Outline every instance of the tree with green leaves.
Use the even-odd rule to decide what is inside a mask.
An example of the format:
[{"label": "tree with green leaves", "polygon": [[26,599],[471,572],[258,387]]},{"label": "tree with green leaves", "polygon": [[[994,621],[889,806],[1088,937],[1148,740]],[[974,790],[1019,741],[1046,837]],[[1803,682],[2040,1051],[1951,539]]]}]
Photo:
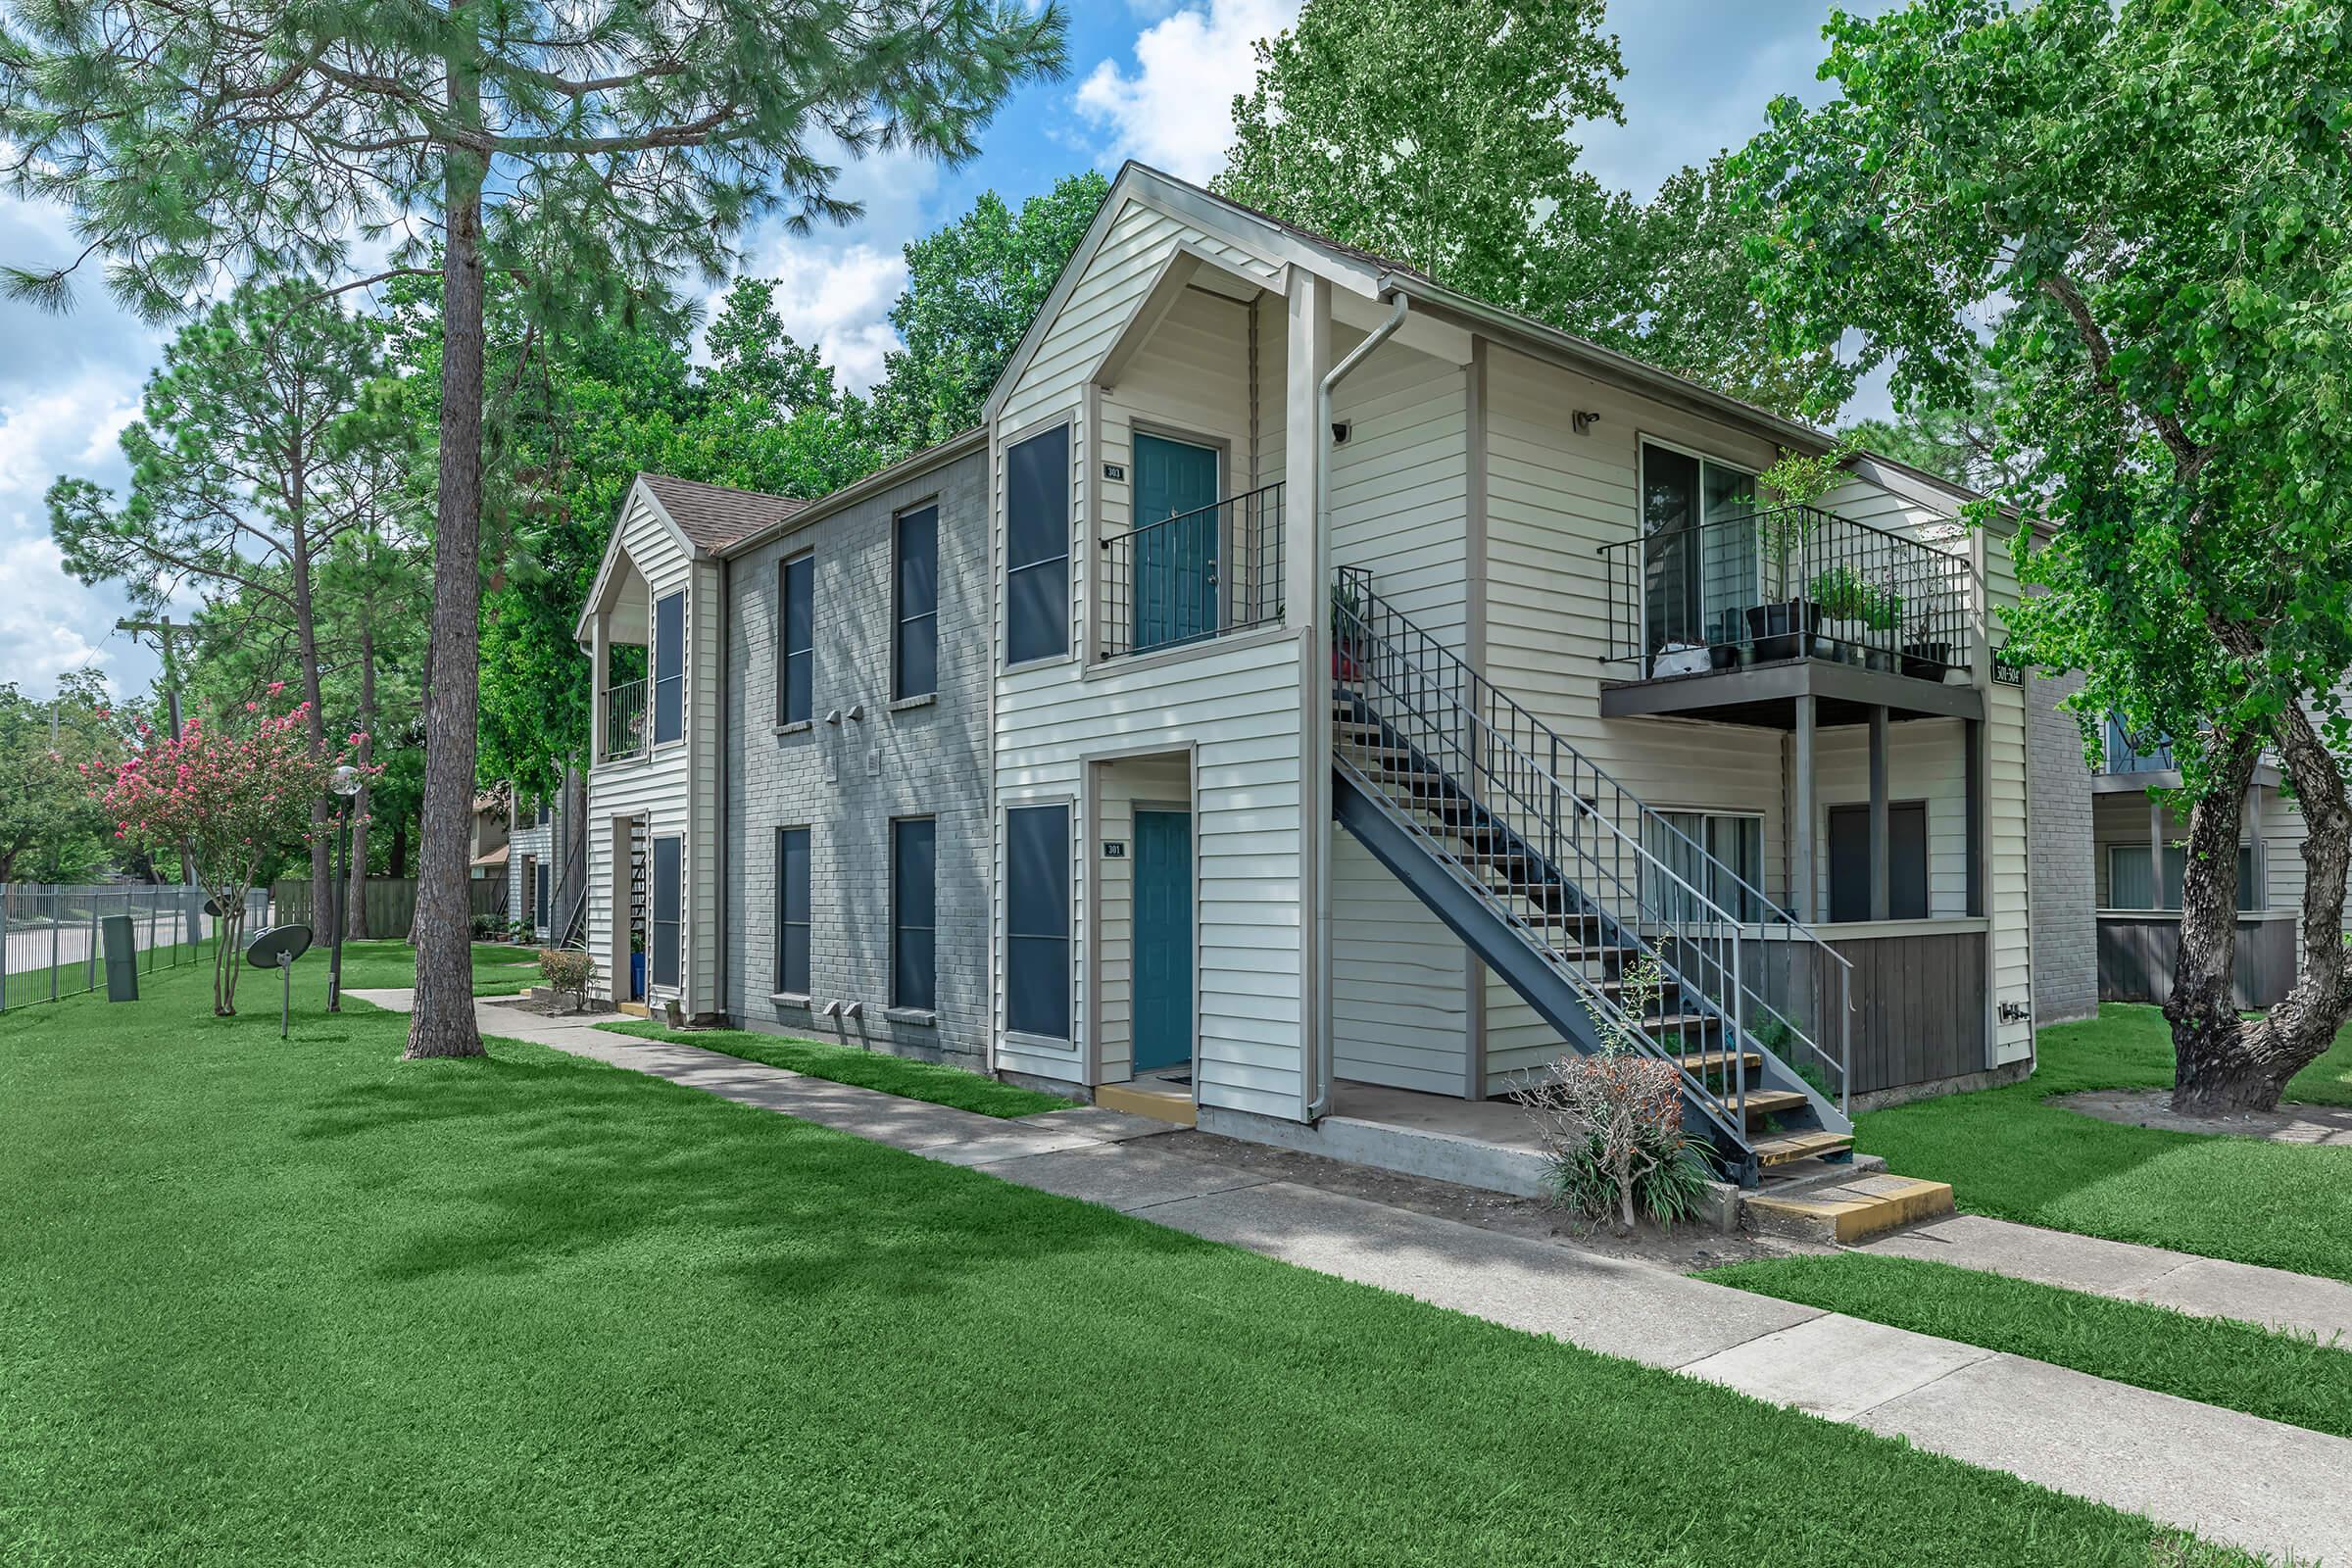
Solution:
[{"label": "tree with green leaves", "polygon": [[904,247],[909,279],[889,314],[904,346],[885,355],[885,377],[873,394],[875,421],[884,440],[900,455],[947,440],[977,423],[988,393],[1108,194],[1108,180],[1097,171],[1068,175],[1014,209],[994,191],[984,192],[965,215]]},{"label": "tree with green leaves", "polygon": [[80,882],[106,862],[110,825],[93,798],[81,767],[119,756],[128,716],[114,708],[102,676],[94,669],[63,674],[51,699],[39,699],[23,692],[15,682],[0,682],[0,881]]},{"label": "tree with green leaves", "polygon": [[[385,514],[397,494],[398,458],[363,407],[378,366],[374,331],[300,278],[243,285],[177,331],[142,393],[142,416],[119,438],[132,477],[124,499],[86,479],[61,477],[47,495],[52,527],[66,569],[86,582],[117,581],[142,612],[158,612],[185,589],[204,595],[215,635],[255,655],[275,646],[266,678],[291,682],[303,695],[309,743],[318,757],[328,753],[330,721],[323,698],[318,572],[343,540],[358,531],[401,525]],[[329,908],[332,869],[323,799],[315,804],[311,879],[315,909]]]},{"label": "tree with green leaves", "polygon": [[[425,0],[290,8],[248,0],[57,0],[17,8],[0,36],[0,143],[12,191],[65,204],[89,254],[105,254],[117,293],[149,315],[180,310],[219,270],[298,270],[346,289],[408,273],[440,279],[440,391],[416,994],[409,1055],[479,1054],[471,998],[466,854],[475,769],[486,286],[493,274],[515,280],[539,321],[662,288],[688,267],[722,276],[744,224],[778,211],[795,227],[855,215],[834,193],[835,156],[902,146],[953,161],[971,155],[977,130],[1018,83],[1061,66],[1065,22],[1058,8],[1003,0],[721,0],[696,7]],[[18,293],[63,304],[72,265],[13,274]]]},{"label": "tree with green leaves", "polygon": [[[1897,400],[1910,407],[1965,407],[1980,352],[1998,378],[1990,417],[2003,498],[2048,525],[2047,545],[2015,531],[2022,577],[2044,589],[2010,612],[2014,650],[2037,664],[2086,675],[2076,709],[2095,751],[2095,720],[2112,709],[2136,732],[2171,736],[2190,809],[2180,956],[2167,1006],[2177,1054],[2176,1105],[2192,1111],[2273,1106],[2288,1079],[2328,1049],[2352,1006],[2343,919],[2352,821],[2338,751],[2346,733],[2339,691],[2352,664],[2352,12],[2318,0],[2058,0],[2014,10],[1987,0],[1921,0],[1879,19],[1833,15],[1823,74],[1840,94],[1817,110],[1784,98],[1734,168],[1768,229],[1753,249],[1759,292],[1793,351],[1819,351],[1854,331],[1862,345],[1846,375],[1891,361]],[[2292,989],[2261,1017],[2241,1018],[2231,1003],[2240,810],[2264,748],[2281,758],[2307,827],[2300,953]]]},{"label": "tree with green leaves", "polygon": [[1291,29],[1256,44],[1257,79],[1251,91],[1234,100],[1235,141],[1214,189],[1272,215],[1410,266],[1472,296],[1588,333],[1625,319],[1636,296],[1609,254],[1631,209],[1578,167],[1577,124],[1600,119],[1623,120],[1615,85],[1625,74],[1616,38],[1602,31],[1603,0],[1467,0],[1443,6],[1421,0],[1308,0]]},{"label": "tree with green leaves", "polygon": [[1867,417],[1841,425],[1840,438],[1849,446],[1893,459],[1965,487],[1986,493],[2016,494],[2028,482],[2027,466],[2019,455],[2023,444],[2003,438],[1993,422],[2002,398],[2000,381],[1981,356],[1972,364],[1965,390],[1956,396],[1896,411],[1892,418]]}]

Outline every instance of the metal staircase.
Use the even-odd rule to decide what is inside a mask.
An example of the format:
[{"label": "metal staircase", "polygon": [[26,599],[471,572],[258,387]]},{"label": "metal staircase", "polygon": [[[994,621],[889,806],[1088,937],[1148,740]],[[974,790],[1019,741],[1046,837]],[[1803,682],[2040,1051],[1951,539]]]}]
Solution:
[{"label": "metal staircase", "polygon": [[[1335,816],[1578,1052],[1598,1053],[1614,1036],[1674,1066],[1683,1084],[1686,1123],[1713,1144],[1725,1167],[1743,1187],[1755,1184],[1763,1167],[1808,1158],[1849,1159],[1851,1122],[1845,1114],[1850,1005],[1849,962],[1376,593],[1361,568],[1342,568],[1334,597]],[[1628,975],[1653,965],[1660,983],[1645,1003]]]}]

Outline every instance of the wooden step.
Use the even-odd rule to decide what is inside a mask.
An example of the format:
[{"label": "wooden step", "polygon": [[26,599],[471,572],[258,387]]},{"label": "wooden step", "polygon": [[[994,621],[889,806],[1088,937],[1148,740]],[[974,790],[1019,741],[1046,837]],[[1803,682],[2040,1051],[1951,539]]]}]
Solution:
[{"label": "wooden step", "polygon": [[[1733,1059],[1730,1054],[1712,1050],[1703,1052],[1670,1054],[1666,1059],[1672,1060],[1694,1076],[1728,1067]],[[1751,1072],[1760,1070],[1763,1058],[1756,1054],[1746,1052],[1743,1055],[1746,1069]]]},{"label": "wooden step", "polygon": [[1196,1103],[1192,1097],[1180,1089],[1146,1079],[1126,1084],[1106,1084],[1096,1087],[1094,1101],[1099,1106],[1183,1127],[1196,1126]]},{"label": "wooden step", "polygon": [[1740,1212],[1751,1228],[1759,1233],[1829,1244],[1851,1244],[1914,1223],[1951,1213],[1955,1206],[1950,1184],[1905,1178],[1888,1174],[1862,1173],[1843,1180],[1810,1186],[1800,1191],[1777,1193],[1770,1189],[1741,1198]]},{"label": "wooden step", "polygon": [[1819,1157],[1850,1150],[1853,1141],[1851,1135],[1813,1130],[1765,1138],[1750,1145],[1760,1164],[1767,1167],[1786,1164],[1801,1159]]},{"label": "wooden step", "polygon": [[1745,1115],[1752,1124],[1766,1117],[1803,1109],[1809,1102],[1807,1097],[1800,1091],[1763,1090],[1751,1089],[1745,1097]]}]

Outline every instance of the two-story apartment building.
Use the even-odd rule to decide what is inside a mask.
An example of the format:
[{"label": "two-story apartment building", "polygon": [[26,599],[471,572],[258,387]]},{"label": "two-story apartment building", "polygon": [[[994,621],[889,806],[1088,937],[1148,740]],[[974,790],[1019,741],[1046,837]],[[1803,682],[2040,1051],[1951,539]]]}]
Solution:
[{"label": "two-story apartment building", "polygon": [[645,473],[629,490],[577,633],[596,669],[588,820],[587,942],[612,999],[708,1020],[985,1063],[988,670],[986,457],[976,430],[810,504]]},{"label": "two-story apartment building", "polygon": [[[1619,1031],[1680,1063],[1700,1120],[1765,1161],[1838,1149],[1852,1099],[2025,1070],[2032,1053],[2025,702],[1994,662],[1991,616],[2015,589],[2000,542],[1954,526],[1958,498],[1869,459],[1816,508],[1781,507],[1756,481],[1781,447],[1820,451],[1821,435],[1132,165],[1121,177],[988,402],[996,543],[995,1066],[1248,1135],[1279,1136],[1382,1091],[1486,1100],[1572,1044]],[[1632,1007],[1644,967],[1664,974],[1664,995]]]}]

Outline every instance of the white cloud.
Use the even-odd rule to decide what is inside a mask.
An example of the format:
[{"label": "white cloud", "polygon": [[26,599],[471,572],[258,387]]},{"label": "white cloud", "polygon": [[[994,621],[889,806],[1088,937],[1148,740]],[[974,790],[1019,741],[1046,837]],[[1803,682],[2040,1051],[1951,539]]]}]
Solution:
[{"label": "white cloud", "polygon": [[1232,137],[1231,101],[1254,85],[1253,42],[1287,28],[1298,10],[1298,0],[1207,0],[1173,12],[1144,30],[1136,39],[1132,74],[1113,61],[1102,61],[1080,84],[1075,98],[1081,114],[1108,133],[1110,159],[1132,158],[1199,182],[1220,171]]},{"label": "white cloud", "polygon": [[0,677],[35,693],[47,693],[61,674],[97,663],[106,667],[118,691],[126,685],[120,656],[130,651],[122,639],[110,637],[113,619],[122,612],[101,592],[84,587],[64,575],[57,547],[46,537],[19,537],[0,545]]}]

